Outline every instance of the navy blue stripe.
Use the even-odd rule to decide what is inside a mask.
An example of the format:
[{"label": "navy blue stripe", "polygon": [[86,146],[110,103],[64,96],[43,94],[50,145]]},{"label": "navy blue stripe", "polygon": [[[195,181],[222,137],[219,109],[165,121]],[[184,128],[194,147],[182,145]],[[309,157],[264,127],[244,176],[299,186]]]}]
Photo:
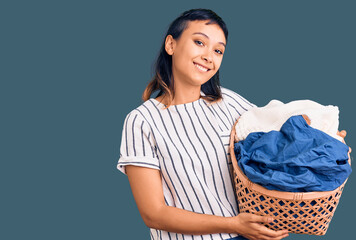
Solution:
[{"label": "navy blue stripe", "polygon": [[[165,179],[163,177],[163,185],[164,183],[167,187],[167,188],[169,191],[171,195],[172,199],[174,199],[173,194],[167,183]],[[173,201],[174,203],[174,200]],[[174,204],[175,206],[175,203]]]},{"label": "navy blue stripe", "polygon": [[236,108],[236,107],[229,103],[228,104],[233,107],[238,114],[240,117],[241,115],[241,114]]},{"label": "navy blue stripe", "polygon": [[[180,194],[178,194],[176,188],[170,175],[167,169],[167,167],[165,161],[161,161],[163,162],[164,169],[167,173],[168,178],[169,178],[172,185],[176,193],[176,195],[183,209],[184,208],[185,210],[184,203],[183,205],[182,201],[180,197]],[[156,128],[161,135],[162,135],[158,129],[154,119],[151,113],[147,107],[143,103],[143,105],[147,110]],[[157,145],[157,148],[163,160],[163,155],[159,147]],[[149,124],[152,133],[155,139],[157,139],[156,138],[151,125]],[[146,122],[148,122],[146,118],[142,112],[138,109],[137,109],[146,120]],[[166,145],[166,148],[168,148],[168,147],[165,141],[164,141]],[[152,100],[149,101],[153,103],[154,104],[152,101]]]},{"label": "navy blue stripe", "polygon": [[[188,155],[190,159],[192,164],[192,168],[195,174],[195,176],[198,176],[196,170],[195,169],[193,160],[191,156],[185,146],[176,128],[171,114],[168,108],[167,110],[171,120],[172,124],[174,127],[176,134],[180,141],[183,147]],[[195,147],[193,144],[185,127],[185,125],[180,113],[179,112],[177,108],[176,109],[178,114],[181,120],[185,133],[195,152],[198,157],[199,160],[203,169],[203,175],[205,182],[205,184],[207,184],[205,176],[204,164],[203,164]],[[212,213],[215,215],[215,213],[209,201],[209,199],[206,194],[206,192],[199,178],[200,177],[197,177],[197,179],[204,194],[204,195]],[[189,117],[190,117],[188,112],[185,105],[185,109]],[[202,207],[202,212],[205,213],[204,209]],[[198,136],[197,132],[196,135]]]},{"label": "navy blue stripe", "polygon": [[134,119],[133,120],[131,128],[132,126],[132,132],[133,146],[132,144],[134,152],[134,156],[136,156],[135,140],[134,127],[135,129],[135,121],[138,115],[135,115]]},{"label": "navy blue stripe", "polygon": [[150,147],[152,151],[152,157],[154,158],[158,157],[156,153],[156,157],[155,154],[155,153],[152,146],[153,146],[151,142],[150,137],[151,132],[149,132],[148,136],[148,140],[150,143]]},{"label": "navy blue stripe", "polygon": [[158,240],[159,236],[159,230],[155,229],[156,230],[156,234],[157,240]]},{"label": "navy blue stripe", "polygon": [[[220,106],[218,103],[217,105],[220,110],[225,116],[227,120],[227,123],[230,123],[230,119],[225,112]],[[229,127],[226,129],[231,130],[230,128],[232,127]]]},{"label": "navy blue stripe", "polygon": [[[213,170],[213,178],[215,188],[219,201],[222,202],[220,198],[220,195],[218,194],[215,178],[215,174]],[[193,104],[193,108],[197,117],[199,121],[201,126],[203,126],[194,107],[194,106]],[[201,109],[204,114],[206,118],[207,120],[208,118],[208,117],[205,111],[204,112],[204,108],[200,105]],[[204,146],[203,145],[204,150],[206,153],[207,157],[209,160],[210,165],[211,165],[209,156]],[[202,128],[206,134],[207,135],[205,128],[202,127]],[[219,203],[219,206],[222,212],[224,211],[222,209]],[[210,126],[211,124],[209,120]],[[213,128],[215,131],[215,132],[217,131]],[[223,212],[223,216],[225,216],[224,214]],[[210,167],[213,169],[212,166]]]},{"label": "navy blue stripe", "polygon": [[[182,123],[183,128],[186,135],[198,158],[201,164],[203,171],[202,171],[205,184],[206,183],[207,183],[205,174],[204,165],[200,157],[200,155],[197,151],[193,143],[190,138],[181,115],[177,109],[177,112],[179,116]],[[188,117],[189,115],[190,121],[191,123],[195,133],[195,135],[198,139],[201,144],[205,151],[205,149],[204,145],[199,137],[199,136],[194,125],[190,115],[186,108],[184,109],[186,110]],[[210,160],[208,154],[206,154],[210,164],[211,168],[212,169],[213,169],[211,165]],[[191,159],[191,157],[185,147],[183,143],[182,144],[182,145],[185,149],[189,156]],[[180,138],[179,138],[181,142],[182,142]],[[177,130],[176,131],[177,133]]]},{"label": "navy blue stripe", "polygon": [[[182,156],[179,151],[171,137],[167,129],[162,116],[159,109],[157,107],[153,102],[151,102],[157,111],[158,115],[159,114],[161,121],[168,136],[172,143],[176,149],[181,161],[184,171],[191,186],[191,188],[199,204],[202,211],[203,211],[203,208],[197,195],[195,191],[192,183],[187,172]],[[164,140],[172,165],[178,179],[181,184],[183,190],[186,195],[187,199],[190,204],[192,210],[195,211],[193,205],[190,200],[183,183],[182,182],[181,178],[180,178],[178,173],[170,151],[164,137],[161,138]],[[161,135],[163,136],[162,132]]]},{"label": "navy blue stripe", "polygon": [[[223,144],[221,137],[230,137],[230,135],[220,135],[213,126],[213,125],[210,121],[207,115],[206,116],[204,109],[203,111],[203,106],[199,103],[200,106],[204,113],[206,119],[209,123],[211,127],[219,137],[222,148],[225,154],[226,166],[226,167],[230,168],[228,166],[229,159],[228,161],[227,153]],[[218,161],[220,171],[220,175],[223,183],[225,196],[227,201],[231,207],[232,210],[235,216],[237,214],[227,195],[226,188],[226,184],[223,178],[222,173],[220,167],[220,162]],[[230,175],[230,179],[232,179],[231,173],[229,168],[228,171]],[[213,143],[214,150],[216,151],[215,145]],[[196,109],[193,106],[194,110]],[[231,212],[230,213],[231,215]]]},{"label": "navy blue stripe", "polygon": [[[214,115],[215,119],[217,119],[216,115],[215,114],[212,110],[211,108],[213,107],[209,106],[208,105],[205,101],[203,101],[204,103],[212,114]],[[220,126],[220,124],[217,124],[220,129],[221,133],[223,130]]]},{"label": "navy blue stripe", "polygon": [[[216,195],[217,195],[220,202],[221,202],[221,200],[219,196],[217,187],[215,178],[215,174],[214,169],[212,165],[211,160],[208,153],[207,148],[206,150],[205,145],[200,138],[193,123],[192,119],[189,113],[188,114],[188,115],[190,119],[196,136],[201,144],[202,148],[203,148],[208,161],[212,172],[212,177],[215,189]],[[204,128],[202,123],[201,123],[197,113],[195,110],[195,114],[199,120],[200,126],[206,134],[208,137],[208,135],[205,129]],[[218,202],[218,205],[220,209],[222,215],[225,216],[223,210]],[[194,104],[192,104],[192,105],[194,109]],[[200,155],[198,154],[197,154],[198,156]]]},{"label": "navy blue stripe", "polygon": [[[217,121],[217,116],[215,114],[212,110],[211,107],[212,109],[211,105],[209,105],[204,101],[203,101],[206,106],[208,109],[212,114]],[[218,126],[220,129],[220,131],[224,131],[223,130],[220,126],[219,123]]]},{"label": "navy blue stripe", "polygon": [[[235,92],[230,90],[231,93],[236,96],[242,100],[247,104],[252,107],[253,107],[253,105],[240,95],[239,94]],[[225,94],[227,94],[226,92]]]},{"label": "navy blue stripe", "polygon": [[[215,146],[215,145],[207,134],[208,137],[212,145],[215,152],[216,157],[218,164],[219,169],[221,178],[223,183],[225,197],[231,208],[235,216],[237,215],[235,211],[233,206],[229,200],[226,189],[226,184],[223,177],[219,160]],[[228,159],[227,159],[225,147],[224,147],[219,134],[215,129],[209,119],[205,113],[205,116],[207,120],[219,138],[223,149],[225,154],[224,154],[226,161],[226,162],[228,165]],[[200,107],[203,109],[202,105],[199,102]],[[193,108],[196,113],[196,111],[194,105],[193,104]],[[233,179],[231,175],[230,173],[230,179]],[[200,122],[201,124],[201,122],[198,116],[199,123]],[[228,166],[226,164],[226,166],[227,168]],[[231,172],[229,171],[228,171],[229,173]],[[230,213],[231,215],[231,212]]]},{"label": "navy blue stripe", "polygon": [[[207,183],[205,175],[204,165],[194,145],[191,140],[187,131],[185,127],[184,122],[178,110],[177,111],[177,112],[181,120],[184,131],[186,135],[198,158],[201,164],[203,171],[203,177],[206,185],[206,183]],[[182,145],[189,157],[191,161],[193,170],[196,176],[197,176],[197,174],[195,169],[193,160],[191,156],[185,146],[175,126],[173,119],[169,110],[168,111],[168,112],[175,130],[178,137]],[[208,198],[206,194],[205,190],[199,178],[197,177],[197,179],[206,198],[208,204],[210,208],[212,213],[215,215],[213,208],[212,208]],[[197,137],[198,137],[198,134],[197,134],[193,124],[192,122],[193,127]],[[189,117],[190,117],[188,112],[187,112]]]},{"label": "navy blue stripe", "polygon": [[142,162],[132,161],[128,162],[120,162],[119,165],[123,165],[125,166],[131,164],[141,164],[145,165],[154,166],[158,168],[159,168],[159,166],[154,164]]},{"label": "navy blue stripe", "polygon": [[228,106],[227,105],[225,101],[222,102],[224,103],[226,110],[227,108],[227,110],[229,114],[231,119],[231,124],[232,122],[231,126],[233,126],[235,122],[235,121],[230,111]]},{"label": "navy blue stripe", "polygon": [[[214,150],[216,158],[216,160],[218,164],[219,171],[222,183],[224,189],[224,193],[228,202],[229,202],[234,213],[234,211],[233,207],[231,204],[228,199],[226,188],[226,185],[223,176],[220,164],[219,159],[215,145],[206,131],[198,115],[194,106],[193,104],[193,108],[197,117],[199,122],[203,128],[204,131],[210,142],[212,147]],[[211,123],[204,111],[203,111],[206,118],[211,126],[211,127],[218,136],[219,138],[219,134],[218,133]],[[218,198],[219,198],[220,202],[222,202],[219,194],[217,194]],[[203,108],[202,106],[199,102],[199,104],[202,110]],[[224,150],[225,152],[225,148],[222,146]],[[229,212],[231,215],[233,214],[229,211]],[[222,143],[221,140],[220,142]],[[226,151],[225,154],[226,156]]]},{"label": "navy blue stripe", "polygon": [[[218,193],[215,178],[215,174],[210,160],[209,155],[204,145],[199,137],[199,135],[197,132],[192,119],[189,113],[185,107],[186,112],[189,117],[194,130],[195,134],[202,146],[204,150],[206,155],[212,171],[212,175],[216,194],[220,202],[222,202]],[[205,133],[208,137],[210,139],[202,123],[201,122],[194,106],[194,103],[192,103],[192,106],[196,116],[199,122],[201,127]],[[224,212],[221,206],[218,201],[218,205],[220,209],[222,215],[225,216]],[[210,203],[208,199],[207,200],[210,207]],[[220,232],[219,234],[222,239],[222,236]],[[197,154],[198,156],[200,155],[198,154]],[[217,201],[216,198],[215,200]],[[183,120],[182,121],[183,123]],[[184,127],[184,124],[183,125]],[[185,130],[185,127],[184,128]],[[205,182],[206,184],[206,181]],[[211,237],[212,239],[212,236]]]},{"label": "navy blue stripe", "polygon": [[[228,127],[225,123],[220,116],[220,113],[219,115],[213,106],[211,106],[211,108],[216,114],[217,117],[218,115],[218,119],[219,117],[221,124],[222,122],[227,130],[228,128]],[[205,102],[205,101],[203,102],[207,105]]]},{"label": "navy blue stripe", "polygon": [[127,127],[128,121],[131,115],[131,113],[127,116],[125,124],[125,136],[126,150],[126,155],[128,155],[128,146],[127,131]]},{"label": "navy blue stripe", "polygon": [[239,102],[234,98],[228,94],[225,93],[223,94],[229,97],[235,101],[240,107],[246,111],[247,111],[247,109],[243,107],[240,103],[241,102]]},{"label": "navy blue stripe", "polygon": [[144,121],[142,121],[141,128],[141,138],[142,142],[143,156],[146,156],[145,151],[145,147],[143,137],[143,127]]},{"label": "navy blue stripe", "polygon": [[[166,166],[165,161],[161,161],[163,162],[162,170],[165,170],[167,173],[167,175],[172,185],[174,190],[175,190],[176,194],[177,197],[179,202],[184,209],[184,206],[180,197],[178,193],[177,192],[176,188],[169,174]],[[147,120],[147,119],[142,112],[138,109],[136,110],[139,111],[142,116],[146,121],[148,123],[152,133],[154,139],[156,139],[155,135],[153,131],[153,129],[151,125]],[[159,147],[157,146],[156,146],[158,151],[163,159],[163,156],[161,151]],[[153,118],[149,110],[148,113],[150,114],[152,121],[153,119]],[[156,126],[155,121],[153,121],[153,122],[157,129],[157,124]],[[147,109],[147,108],[144,104],[143,106]],[[164,178],[164,176],[162,173],[162,178]],[[165,181],[167,182],[166,179]],[[158,158],[158,155],[157,156]]]}]

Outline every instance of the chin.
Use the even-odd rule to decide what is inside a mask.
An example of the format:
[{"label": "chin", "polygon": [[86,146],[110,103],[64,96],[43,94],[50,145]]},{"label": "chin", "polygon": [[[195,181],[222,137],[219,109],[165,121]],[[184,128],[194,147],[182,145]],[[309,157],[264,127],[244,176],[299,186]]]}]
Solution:
[{"label": "chin", "polygon": [[207,82],[209,81],[209,79],[204,81],[194,82],[197,84],[193,84],[197,86],[202,86],[203,85]]},{"label": "chin", "polygon": [[208,76],[202,77],[203,76],[199,76],[197,77],[192,79],[194,83],[200,84],[201,85],[205,83],[210,80],[212,76],[206,77]]}]

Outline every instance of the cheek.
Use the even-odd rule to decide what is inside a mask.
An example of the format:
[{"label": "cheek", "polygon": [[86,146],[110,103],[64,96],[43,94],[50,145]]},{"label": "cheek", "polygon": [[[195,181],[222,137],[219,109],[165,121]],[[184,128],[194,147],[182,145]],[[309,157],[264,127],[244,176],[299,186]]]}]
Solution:
[{"label": "cheek", "polygon": [[191,59],[192,52],[187,49],[178,49],[173,57],[178,64],[183,67],[187,65],[188,65],[188,63]]},{"label": "cheek", "polygon": [[173,67],[178,70],[180,70],[185,69],[186,65],[185,67],[186,61],[185,62],[181,55],[173,55],[172,60],[173,60],[172,64],[174,65]]},{"label": "cheek", "polygon": [[186,72],[191,66],[190,63],[191,65],[191,61],[188,60],[190,59],[184,58],[179,58],[177,64],[179,66],[177,66],[182,72]]},{"label": "cheek", "polygon": [[214,71],[217,72],[218,71],[220,67],[222,62],[222,58],[218,58],[220,59],[216,59],[215,62],[215,67]]}]

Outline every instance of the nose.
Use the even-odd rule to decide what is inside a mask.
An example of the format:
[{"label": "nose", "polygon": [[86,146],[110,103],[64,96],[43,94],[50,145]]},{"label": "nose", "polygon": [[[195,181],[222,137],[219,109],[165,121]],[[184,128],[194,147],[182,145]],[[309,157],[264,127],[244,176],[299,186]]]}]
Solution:
[{"label": "nose", "polygon": [[205,61],[210,63],[211,61],[212,63],[212,57],[210,51],[208,53],[208,51],[202,55],[202,59]]}]

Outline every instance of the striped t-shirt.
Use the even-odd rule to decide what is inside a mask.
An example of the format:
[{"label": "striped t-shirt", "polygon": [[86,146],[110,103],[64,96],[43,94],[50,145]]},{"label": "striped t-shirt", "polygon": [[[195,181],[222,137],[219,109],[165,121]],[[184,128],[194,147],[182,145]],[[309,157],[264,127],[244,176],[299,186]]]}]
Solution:
[{"label": "striped t-shirt", "polygon": [[[163,192],[166,205],[183,209],[198,213],[229,217],[237,215],[238,211],[232,180],[232,166],[229,154],[229,138],[232,127],[239,116],[250,108],[255,106],[233,91],[226,88],[221,87],[223,100],[210,105],[201,98],[193,102],[171,106],[163,111],[164,105],[152,97],[127,115],[124,122],[120,152],[120,157],[117,168],[124,173],[126,165],[134,165],[161,170]],[[202,239],[219,240],[232,238],[238,235],[224,233],[201,235],[191,235],[169,232],[150,228],[151,240],[164,239]]]}]

